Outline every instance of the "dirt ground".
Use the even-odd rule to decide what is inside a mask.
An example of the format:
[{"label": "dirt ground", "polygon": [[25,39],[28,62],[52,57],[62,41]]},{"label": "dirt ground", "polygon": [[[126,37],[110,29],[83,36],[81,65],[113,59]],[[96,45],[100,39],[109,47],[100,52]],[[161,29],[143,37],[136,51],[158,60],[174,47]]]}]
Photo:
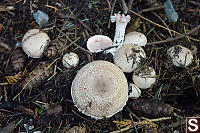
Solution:
[{"label": "dirt ground", "polygon": [[[0,0],[0,104],[0,132],[29,132],[31,133],[36,131],[58,133],[66,132],[76,126],[78,126],[79,132],[133,132],[154,133],[159,132],[170,133],[185,132],[186,129],[185,122],[186,117],[200,115],[200,92],[200,67],[199,63],[200,51],[200,2],[197,0],[171,0],[179,17],[177,22],[168,22],[164,8],[164,0],[158,1],[152,0],[66,0],[50,0],[46,1],[34,0]],[[142,99],[153,100],[149,103],[160,102],[165,109],[165,103],[173,107],[173,112],[168,116],[150,118],[144,114],[135,112],[131,104],[137,100],[129,100],[129,104],[120,112],[108,119],[96,120],[80,113],[74,105],[71,96],[71,84],[77,72],[86,64],[94,60],[105,59],[102,53],[92,54],[87,50],[86,45],[87,39],[92,36],[98,34],[105,35],[113,39],[115,32],[115,23],[110,23],[110,16],[119,12],[124,13],[123,1],[127,4],[129,10],[127,14],[131,16],[131,20],[127,26],[126,32],[138,31],[146,35],[149,43],[143,48],[147,56],[146,63],[155,69],[157,75],[156,82],[152,88],[146,90],[142,90],[142,95],[138,100]],[[42,30],[48,34],[50,38],[50,46],[55,45],[59,51],[55,57],[45,55],[37,59],[31,58],[24,55],[20,71],[15,71],[11,60],[14,52],[17,49],[16,44],[20,44],[25,33],[29,30],[34,28]],[[173,66],[167,55],[167,50],[174,45],[181,45],[192,50],[194,58],[192,64],[187,67],[177,67]],[[51,63],[53,74],[49,77],[44,77],[45,80],[37,81],[28,89],[23,89],[23,84],[25,80],[35,68],[44,62]],[[80,61],[77,67],[70,69],[65,68],[62,64],[62,56],[68,51],[73,51],[79,55]],[[45,12],[49,17],[48,23],[43,28],[40,28],[32,14],[38,10]],[[128,82],[133,82],[131,78],[131,74],[126,74]],[[19,56],[15,55],[17,60]]]}]

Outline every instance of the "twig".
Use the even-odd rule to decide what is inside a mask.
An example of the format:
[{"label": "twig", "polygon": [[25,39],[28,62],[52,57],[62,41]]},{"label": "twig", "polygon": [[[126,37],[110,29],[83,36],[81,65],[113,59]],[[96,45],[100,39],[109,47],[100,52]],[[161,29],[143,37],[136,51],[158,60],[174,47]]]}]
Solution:
[{"label": "twig", "polygon": [[125,106],[126,108],[129,112],[130,114],[131,112],[131,116],[132,115],[139,121],[141,120],[132,112],[128,106]]},{"label": "twig", "polygon": [[[118,0],[114,0],[111,10],[110,14],[110,18],[112,16],[115,5],[117,1]],[[108,29],[110,29],[110,25],[111,21],[109,19],[108,25]]]},{"label": "twig", "polygon": [[136,133],[138,133],[137,129],[134,123],[131,113],[129,115],[132,121],[132,125],[134,128]]},{"label": "twig", "polygon": [[189,3],[196,6],[200,6],[200,2],[192,1],[188,1]]},{"label": "twig", "polygon": [[94,34],[94,31],[87,25],[81,20],[79,19],[77,19],[80,24],[89,31],[93,34]]},{"label": "twig", "polygon": [[[128,106],[125,106],[128,111],[129,111],[129,115],[131,119],[132,123],[132,125],[134,128],[136,133],[138,133],[137,129],[134,123],[132,115],[133,113]],[[137,117],[136,114],[135,116]]]},{"label": "twig", "polygon": [[133,1],[135,0],[129,0],[128,5],[128,10],[131,10],[132,9]]},{"label": "twig", "polygon": [[[153,24],[166,30],[170,30],[170,31],[180,35],[184,35],[185,37],[185,35],[178,32],[174,30],[172,30],[168,28],[166,28],[166,27],[156,23],[146,18],[139,14],[134,11],[130,10],[130,12],[137,16],[138,16],[147,21]],[[200,41],[200,40],[192,38],[193,37],[186,36],[192,40],[196,41]]]},{"label": "twig", "polygon": [[79,19],[78,20],[77,16],[72,16],[74,17],[66,15],[65,15],[61,13],[56,13],[62,18],[67,18],[72,19],[77,21],[85,28],[93,34],[94,32],[89,26],[84,23]]},{"label": "twig", "polygon": [[12,6],[10,6],[4,7],[6,6],[0,6],[0,12],[11,11],[16,9]]},{"label": "twig", "polygon": [[[165,22],[157,13],[153,12],[152,12],[163,24],[163,25],[169,29],[168,25],[165,23]],[[172,37],[172,34],[170,30],[168,30],[171,37]]]},{"label": "twig", "polygon": [[4,83],[0,83],[0,86],[6,86],[10,84],[11,83],[5,82]]},{"label": "twig", "polygon": [[[178,36],[173,38],[160,41],[149,43],[146,44],[148,45],[153,45],[158,44],[165,43],[177,40],[187,36],[188,35],[200,29],[200,25],[199,25],[193,29],[185,34],[178,35]],[[198,39],[198,41],[199,41],[199,40]]]},{"label": "twig", "polygon": [[124,12],[123,10],[124,14],[127,14],[128,10],[128,8],[124,0],[121,0],[123,8]]},{"label": "twig", "polygon": [[111,5],[109,0],[106,0],[106,1],[108,4],[109,11],[111,11]]},{"label": "twig", "polygon": [[126,131],[132,128],[131,125],[130,125],[126,126],[126,127],[116,131],[110,132],[111,133],[121,133]]},{"label": "twig", "polygon": [[83,51],[91,55],[92,53],[88,50],[80,46],[73,41],[68,37],[67,37],[70,42],[74,44],[72,45],[74,45]]},{"label": "twig", "polygon": [[[162,5],[162,6],[153,7],[144,9],[138,12],[138,14],[142,14],[142,13],[156,10],[164,9],[166,7]],[[129,10],[131,10],[130,8]]]},{"label": "twig", "polygon": [[177,122],[169,125],[167,126],[160,127],[158,130],[160,131],[164,131],[168,130],[168,132],[170,128],[175,128],[182,125],[186,124],[186,120],[181,120]]},{"label": "twig", "polygon": [[68,45],[66,45],[68,46],[64,48],[60,51],[64,51],[62,50],[66,49],[73,44],[74,45],[83,51],[91,55],[92,53],[88,50],[80,46],[76,43],[79,39],[80,41],[80,37],[76,38],[77,39],[73,41],[63,32],[58,29],[58,31],[60,31],[60,33],[64,34],[71,43]]}]

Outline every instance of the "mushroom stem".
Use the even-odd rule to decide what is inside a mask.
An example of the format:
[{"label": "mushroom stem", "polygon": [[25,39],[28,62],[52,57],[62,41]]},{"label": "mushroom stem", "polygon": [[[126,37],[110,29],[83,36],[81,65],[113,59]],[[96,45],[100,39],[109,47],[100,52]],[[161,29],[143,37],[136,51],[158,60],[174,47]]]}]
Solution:
[{"label": "mushroom stem", "polygon": [[110,53],[114,56],[115,53],[117,49],[121,46],[122,46],[122,45],[124,41],[125,31],[127,24],[130,20],[131,17],[129,15],[125,16],[124,14],[120,15],[119,13],[117,14],[116,14],[113,16],[111,16],[111,22],[116,22],[116,27],[114,39],[112,47],[113,45],[113,47],[105,51],[105,54]]}]

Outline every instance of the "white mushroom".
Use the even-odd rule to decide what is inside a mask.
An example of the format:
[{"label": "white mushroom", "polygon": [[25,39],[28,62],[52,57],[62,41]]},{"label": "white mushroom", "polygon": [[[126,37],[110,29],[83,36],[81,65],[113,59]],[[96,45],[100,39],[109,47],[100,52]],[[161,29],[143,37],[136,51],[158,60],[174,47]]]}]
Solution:
[{"label": "white mushroom", "polygon": [[114,57],[114,63],[121,68],[123,72],[131,73],[131,72],[139,67],[142,63],[142,62],[146,57],[146,55],[143,49],[142,48],[142,47],[134,45],[135,44],[126,44],[128,45],[124,45],[118,49]]},{"label": "white mushroom", "polygon": [[192,51],[189,49],[180,45],[175,45],[177,46],[174,46],[168,49],[167,53],[169,56],[174,66],[180,67],[184,67],[188,66],[192,63],[193,57]]},{"label": "white mushroom", "polygon": [[142,89],[146,89],[151,87],[156,81],[156,73],[152,67],[145,67],[143,68],[138,70],[134,72],[132,77],[133,81],[136,85],[138,87]]},{"label": "white mushroom", "polygon": [[32,29],[28,31],[24,36],[22,42],[22,47],[25,53],[29,56],[33,58],[40,58],[48,45],[50,41],[50,39],[47,34],[42,31],[38,29]]},{"label": "white mushroom", "polygon": [[134,99],[136,99],[141,96],[141,91],[135,84],[131,83],[129,85],[129,98]]},{"label": "white mushroom", "polygon": [[146,36],[142,33],[134,31],[135,32],[131,32],[125,35],[125,40],[123,45],[130,44],[134,44],[138,46],[145,46],[147,44],[147,40]]},{"label": "white mushroom", "polygon": [[125,16],[124,14],[120,15],[119,13],[117,14],[114,15],[116,16],[111,16],[111,22],[116,22],[116,26],[114,39],[113,43],[112,48],[109,49],[105,51],[105,54],[111,53],[114,56],[115,53],[118,48],[121,47],[124,41],[125,30],[128,22],[129,22],[131,17],[129,15]]},{"label": "white mushroom", "polygon": [[97,119],[108,118],[112,116],[123,109],[124,105],[125,106],[128,99],[128,84],[125,76],[121,69],[112,63],[111,63],[107,61],[102,61],[101,60],[97,61],[91,62],[86,65],[82,67],[75,77],[72,83],[71,90],[71,94],[73,101],[78,109],[78,110],[87,115]]},{"label": "white mushroom", "polygon": [[91,37],[90,37],[87,42],[87,47],[89,51],[93,53],[97,53],[102,51],[106,49],[107,49],[107,48],[112,46],[112,41],[109,37],[102,35],[96,35]]},{"label": "white mushroom", "polygon": [[62,62],[65,67],[69,69],[73,68],[71,67],[76,67],[78,65],[79,61],[79,57],[76,53],[72,52],[68,52],[70,53],[66,53],[63,57]]}]

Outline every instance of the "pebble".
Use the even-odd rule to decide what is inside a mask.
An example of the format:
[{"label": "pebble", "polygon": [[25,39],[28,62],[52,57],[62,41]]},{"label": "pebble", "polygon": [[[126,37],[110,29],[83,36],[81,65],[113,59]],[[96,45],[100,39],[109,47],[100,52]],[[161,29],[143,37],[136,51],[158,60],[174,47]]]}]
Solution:
[{"label": "pebble", "polygon": [[171,0],[166,0],[165,5],[164,3],[165,9],[165,13],[167,17],[167,20],[170,22],[177,22],[178,18],[178,15],[174,8],[173,4],[172,4]]},{"label": "pebble", "polygon": [[33,14],[34,18],[40,27],[44,27],[48,22],[49,18],[48,15],[43,12],[39,10]]}]

